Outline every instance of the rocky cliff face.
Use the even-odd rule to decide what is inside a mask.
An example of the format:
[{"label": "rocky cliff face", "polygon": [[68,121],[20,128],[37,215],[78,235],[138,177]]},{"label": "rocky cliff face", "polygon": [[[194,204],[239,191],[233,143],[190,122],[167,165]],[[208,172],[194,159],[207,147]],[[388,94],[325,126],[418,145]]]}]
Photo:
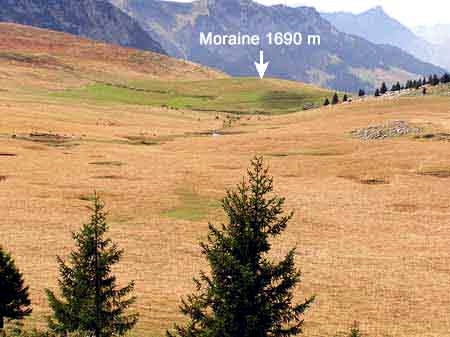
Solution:
[{"label": "rocky cliff face", "polygon": [[[362,38],[340,32],[320,15],[314,8],[305,7],[293,8],[280,5],[274,6],[265,6],[249,0],[203,0],[192,3],[180,3],[155,0],[110,0],[139,21],[144,29],[161,43],[163,47],[170,55],[187,59],[223,70],[231,75],[256,76],[253,62],[257,60],[261,47],[270,63],[267,75],[282,78],[307,82],[342,90],[355,91],[359,88],[372,89],[383,81],[402,80],[409,77],[443,71],[439,68],[421,61],[396,47],[373,44]],[[265,35],[269,32],[298,32],[306,34],[320,34],[322,39],[321,46],[296,46],[286,47],[263,45],[259,47],[237,47],[200,46],[199,32],[211,32],[219,34],[234,34],[238,32]]]},{"label": "rocky cliff face", "polygon": [[160,44],[151,38],[147,32],[143,30],[135,20],[105,0],[0,0],[0,21],[17,23],[55,30],[69,33],[93,39],[129,47],[152,51],[160,53],[165,53]]}]

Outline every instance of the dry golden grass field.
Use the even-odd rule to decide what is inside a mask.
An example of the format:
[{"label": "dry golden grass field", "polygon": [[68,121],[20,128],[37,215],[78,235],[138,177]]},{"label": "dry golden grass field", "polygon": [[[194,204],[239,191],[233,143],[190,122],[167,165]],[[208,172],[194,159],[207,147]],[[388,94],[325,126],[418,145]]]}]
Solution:
[{"label": "dry golden grass field", "polygon": [[[44,294],[44,288],[56,289],[58,272],[55,255],[65,256],[74,245],[70,234],[88,220],[90,200],[94,189],[103,197],[109,210],[110,234],[125,250],[125,256],[117,271],[120,281],[135,280],[140,320],[132,335],[158,337],[175,322],[183,319],[178,312],[179,298],[193,290],[191,278],[206,267],[197,242],[206,236],[208,220],[217,224],[225,220],[218,203],[226,190],[241,181],[250,160],[255,154],[264,155],[274,177],[276,192],[286,197],[287,208],[295,211],[294,218],[281,240],[274,245],[274,258],[281,257],[293,244],[298,246],[297,262],[303,275],[298,293],[299,299],[316,293],[317,301],[306,316],[305,337],[331,337],[347,329],[357,319],[368,337],[450,337],[450,141],[409,136],[369,141],[351,137],[350,131],[397,120],[405,121],[431,133],[450,133],[450,96],[408,97],[360,101],[331,107],[285,114],[242,115],[238,118],[220,111],[210,112],[138,103],[140,98],[108,101],[108,96],[59,95],[93,83],[94,79],[116,83],[182,79],[211,80],[212,86],[228,79],[222,74],[191,64],[141,52],[140,61],[130,61],[131,50],[100,45],[65,35],[11,25],[0,25],[0,170],[0,243],[13,254],[31,289],[34,313],[27,324],[43,328],[49,311]],[[274,80],[266,80],[257,85],[283,90],[313,90]]]}]

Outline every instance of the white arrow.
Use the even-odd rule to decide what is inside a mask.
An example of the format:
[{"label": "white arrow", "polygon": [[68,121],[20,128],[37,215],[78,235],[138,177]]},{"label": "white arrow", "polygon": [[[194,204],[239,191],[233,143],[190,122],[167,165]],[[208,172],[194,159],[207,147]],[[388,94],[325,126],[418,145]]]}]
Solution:
[{"label": "white arrow", "polygon": [[264,63],[264,53],[261,49],[260,54],[260,59],[259,63],[256,62],[254,63],[261,79],[263,79],[264,76],[269,64],[269,62]]}]

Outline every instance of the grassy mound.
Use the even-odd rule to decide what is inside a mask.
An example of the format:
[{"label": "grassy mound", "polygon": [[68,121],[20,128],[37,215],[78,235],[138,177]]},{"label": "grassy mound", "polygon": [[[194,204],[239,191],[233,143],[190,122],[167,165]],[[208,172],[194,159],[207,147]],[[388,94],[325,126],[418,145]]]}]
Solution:
[{"label": "grassy mound", "polygon": [[250,78],[235,78],[195,81],[175,81],[170,82],[158,80],[134,82],[127,85],[117,85],[104,83],[91,85],[76,89],[72,89],[52,94],[54,96],[79,100],[80,99],[92,101],[102,104],[115,103],[138,105],[160,106],[175,109],[186,109],[200,111],[216,111],[243,114],[279,114],[302,110],[320,106],[324,99],[333,95],[330,91],[298,83],[272,79],[262,80]]}]

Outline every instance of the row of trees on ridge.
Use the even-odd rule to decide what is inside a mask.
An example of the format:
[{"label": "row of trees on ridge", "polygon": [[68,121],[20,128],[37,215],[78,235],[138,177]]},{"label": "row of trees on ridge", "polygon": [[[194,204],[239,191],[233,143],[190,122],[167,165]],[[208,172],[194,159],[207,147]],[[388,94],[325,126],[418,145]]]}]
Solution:
[{"label": "row of trees on ridge", "polygon": [[[441,76],[434,74],[427,77],[420,78],[416,80],[410,80],[406,81],[403,85],[398,82],[392,85],[391,89],[389,90],[387,85],[384,81],[379,89],[377,87],[374,93],[374,96],[377,97],[381,96],[387,93],[388,91],[395,92],[407,89],[419,89],[427,85],[434,86],[441,84],[446,84],[450,83],[450,74],[446,73]],[[366,96],[366,92],[361,88],[358,93],[358,97],[362,97]],[[426,88],[422,93],[426,94]]]}]

